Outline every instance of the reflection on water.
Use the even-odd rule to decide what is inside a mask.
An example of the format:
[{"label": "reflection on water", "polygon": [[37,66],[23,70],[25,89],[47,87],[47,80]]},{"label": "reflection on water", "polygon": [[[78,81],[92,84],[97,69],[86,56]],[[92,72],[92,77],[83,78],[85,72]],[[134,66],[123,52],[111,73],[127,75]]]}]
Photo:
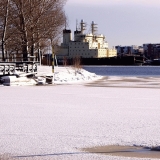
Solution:
[{"label": "reflection on water", "polygon": [[84,66],[83,68],[88,71],[91,72],[98,74],[96,75],[111,76],[160,76],[160,66]]}]

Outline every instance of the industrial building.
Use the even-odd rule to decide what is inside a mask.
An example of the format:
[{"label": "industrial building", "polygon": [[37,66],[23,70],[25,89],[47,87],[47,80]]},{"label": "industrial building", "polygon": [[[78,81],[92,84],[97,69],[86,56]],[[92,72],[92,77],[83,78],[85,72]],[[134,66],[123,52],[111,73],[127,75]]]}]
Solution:
[{"label": "industrial building", "polygon": [[76,31],[74,31],[74,40],[72,40],[72,35],[71,30],[67,30],[66,27],[63,31],[63,42],[57,49],[57,58],[62,59],[63,57],[72,58],[76,57],[87,58],[102,58],[113,57],[117,56],[117,50],[108,48],[108,44],[105,40],[105,36],[101,34],[97,34],[97,24],[94,22],[91,23],[91,33],[87,34],[85,32],[86,28],[86,24],[82,19],[80,25],[80,31],[77,24]]}]

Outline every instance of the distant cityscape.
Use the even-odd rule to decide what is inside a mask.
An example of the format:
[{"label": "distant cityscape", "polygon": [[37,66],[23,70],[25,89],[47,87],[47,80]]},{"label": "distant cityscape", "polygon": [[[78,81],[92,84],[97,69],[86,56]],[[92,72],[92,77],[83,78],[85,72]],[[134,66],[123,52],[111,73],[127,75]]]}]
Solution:
[{"label": "distant cityscape", "polygon": [[[74,40],[72,40],[72,34],[71,30],[65,28],[63,31],[63,40],[60,46],[58,46],[56,50],[56,54],[58,59],[62,59],[64,57],[69,58],[73,58],[78,56],[82,58],[104,58],[115,57],[132,56],[136,56],[145,57],[145,59],[153,60],[154,59],[159,59],[160,57],[160,43],[152,44],[153,43],[144,44],[141,46],[134,45],[128,46],[124,46],[118,45],[114,47],[111,49],[109,49],[109,45],[107,41],[105,40],[105,36],[102,34],[98,34],[98,29],[97,25],[93,20],[90,27],[91,29],[91,33],[86,34],[85,32],[87,24],[82,19],[80,23],[80,24],[76,23],[76,29],[74,32]],[[80,26],[80,27],[77,26],[81,25]]]},{"label": "distant cityscape", "polygon": [[144,44],[141,46],[134,45],[130,46],[119,46],[121,45],[115,46],[115,48],[117,51],[117,56],[133,55],[145,56],[148,59],[159,59],[160,57],[160,43],[153,44],[151,43],[147,43],[149,44]]}]

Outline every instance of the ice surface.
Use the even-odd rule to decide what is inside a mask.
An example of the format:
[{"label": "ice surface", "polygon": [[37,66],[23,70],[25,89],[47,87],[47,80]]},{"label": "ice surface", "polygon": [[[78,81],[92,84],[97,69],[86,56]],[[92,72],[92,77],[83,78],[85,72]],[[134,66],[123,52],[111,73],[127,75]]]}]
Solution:
[{"label": "ice surface", "polygon": [[21,156],[20,159],[30,160],[31,158],[35,159],[58,160],[98,160],[136,160],[136,158],[132,158],[114,157],[103,155],[92,154],[83,152],[80,148],[102,145],[131,145],[154,146],[160,144],[160,101],[159,97],[160,93],[160,89],[134,88],[99,87],[78,85],[64,85],[42,86],[32,86],[0,87],[0,150],[0,154],[9,154],[16,157]]}]

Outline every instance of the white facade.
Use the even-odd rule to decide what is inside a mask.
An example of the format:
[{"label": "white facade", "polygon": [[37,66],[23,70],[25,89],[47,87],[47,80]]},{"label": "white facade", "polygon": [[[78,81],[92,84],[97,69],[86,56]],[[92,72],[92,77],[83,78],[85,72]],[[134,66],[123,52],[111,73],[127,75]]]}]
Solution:
[{"label": "white facade", "polygon": [[74,33],[74,41],[72,40],[71,31],[65,29],[63,32],[63,42],[60,47],[60,49],[57,55],[58,58],[66,56],[69,58],[79,57],[86,58],[99,58],[112,57],[117,56],[117,52],[115,49],[109,50],[108,48],[108,44],[105,40],[105,36],[101,34],[96,36],[95,31],[96,28],[94,22],[92,22],[92,33],[88,34],[84,34],[85,26],[85,24],[82,19],[81,24],[81,31],[76,30]]},{"label": "white facade", "polygon": [[115,49],[109,49],[108,52],[107,57],[115,57],[116,54],[117,56],[117,50]]}]

